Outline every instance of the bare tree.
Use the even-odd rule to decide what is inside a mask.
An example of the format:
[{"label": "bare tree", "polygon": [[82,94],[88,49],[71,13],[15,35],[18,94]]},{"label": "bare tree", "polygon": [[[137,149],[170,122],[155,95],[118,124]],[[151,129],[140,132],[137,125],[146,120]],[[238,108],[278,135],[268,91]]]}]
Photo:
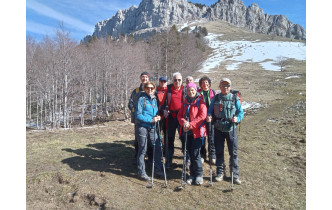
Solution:
[{"label": "bare tree", "polygon": [[280,66],[280,71],[284,71],[284,68],[287,64],[288,66],[288,58],[283,56],[278,56],[276,60],[277,65]]}]

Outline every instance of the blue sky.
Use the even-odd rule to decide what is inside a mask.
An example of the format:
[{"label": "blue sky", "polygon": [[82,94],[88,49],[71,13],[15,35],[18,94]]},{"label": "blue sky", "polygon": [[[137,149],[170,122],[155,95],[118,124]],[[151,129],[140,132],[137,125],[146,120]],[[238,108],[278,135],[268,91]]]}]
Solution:
[{"label": "blue sky", "polygon": [[[133,5],[138,6],[141,0],[58,0],[54,1],[38,0],[26,0],[26,34],[38,40],[42,39],[43,36],[48,35],[52,37],[56,29],[58,29],[61,22],[63,22],[65,29],[71,32],[71,37],[79,42],[85,35],[93,33],[95,24],[99,21],[110,18],[120,9],[126,9]],[[284,14],[289,20],[306,28],[306,0],[242,0],[247,7],[253,3],[257,3],[264,12],[270,14]],[[204,4],[209,6],[218,0],[191,0],[191,2]]]}]

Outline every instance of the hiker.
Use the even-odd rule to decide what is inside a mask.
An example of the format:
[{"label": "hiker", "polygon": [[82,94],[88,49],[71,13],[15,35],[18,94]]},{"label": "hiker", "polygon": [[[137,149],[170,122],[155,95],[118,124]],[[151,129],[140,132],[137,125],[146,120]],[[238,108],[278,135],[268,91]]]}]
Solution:
[{"label": "hiker", "polygon": [[163,136],[165,136],[166,132],[166,118],[165,118],[163,113],[161,109],[162,106],[164,106],[166,98],[167,88],[167,78],[164,76],[163,76],[159,78],[159,85],[155,93],[157,97],[158,101],[158,110],[161,117],[161,119],[159,122],[161,130],[162,128]]},{"label": "hiker", "polygon": [[168,135],[168,154],[166,158],[166,164],[167,168],[170,168],[172,163],[174,152],[174,144],[176,129],[178,128],[179,124],[177,117],[178,112],[182,106],[184,99],[185,95],[184,93],[185,89],[183,88],[182,81],[182,75],[178,72],[177,72],[173,74],[173,83],[168,85],[167,86],[167,92],[165,104],[162,109],[163,109],[164,115],[166,119],[167,117],[166,123],[166,127]]},{"label": "hiker", "polygon": [[206,128],[205,121],[207,114],[207,108],[203,99],[201,95],[197,92],[197,86],[193,83],[188,83],[186,87],[187,95],[183,104],[177,116],[180,126],[180,135],[182,136],[187,135],[187,150],[189,154],[191,162],[189,169],[190,169],[190,175],[187,181],[188,184],[192,184],[194,180],[197,185],[203,184],[203,171],[200,153],[203,141],[206,135]]},{"label": "hiker", "polygon": [[[146,82],[143,87],[145,92],[138,98],[135,113],[135,122],[137,126],[137,130],[138,134],[137,136],[138,144],[137,165],[138,173],[138,177],[143,180],[148,181],[150,180],[150,177],[146,174],[145,167],[144,157],[147,150],[147,145],[150,145],[151,147],[155,146],[155,157],[153,157],[156,167],[155,174],[159,176],[164,176],[164,175],[161,169],[161,145],[159,137],[155,131],[156,127],[156,123],[161,119],[158,113],[158,109],[157,100],[155,96],[155,91],[156,85],[152,82]],[[149,160],[152,157],[148,156]]]},{"label": "hiker", "polygon": [[[142,72],[140,76],[140,79],[141,83],[139,87],[135,88],[132,92],[129,100],[128,105],[129,110],[131,110],[131,123],[135,123],[134,127],[135,137],[134,144],[135,150],[134,163],[136,164],[137,155],[138,151],[137,132],[137,125],[136,127],[135,120],[135,108],[137,101],[137,99],[141,91],[142,93],[143,89],[143,85],[147,82],[149,81],[149,76],[150,76],[148,72]],[[148,147],[148,155],[152,156],[152,148]]]},{"label": "hiker", "polygon": [[192,76],[187,76],[186,79],[185,83],[186,83],[187,86],[189,83],[194,83],[194,80]]},{"label": "hiker", "polygon": [[[215,91],[211,89],[211,80],[209,77],[205,76],[204,75],[201,79],[200,77],[199,84],[200,88],[198,91],[203,97],[205,103],[207,107],[209,107],[211,103],[211,101],[216,94],[216,92]],[[207,142],[208,146],[209,160],[211,157],[211,163],[214,164],[216,163],[216,158],[214,142],[213,137],[214,133],[213,128],[214,130],[214,125],[211,124],[211,132],[210,141]],[[202,162],[207,159],[206,153],[207,155],[206,146],[206,138],[205,138],[202,146],[201,151]],[[207,128],[208,130],[210,129],[208,128]],[[211,155],[210,153],[211,151]]]},{"label": "hiker", "polygon": [[239,171],[237,150],[238,146],[237,124],[240,123],[244,116],[243,110],[241,106],[240,98],[235,94],[231,94],[231,83],[230,79],[226,78],[222,78],[220,82],[219,86],[221,93],[217,94],[212,100],[210,105],[208,109],[208,115],[206,121],[211,122],[213,118],[214,128],[214,138],[216,153],[216,163],[217,175],[215,179],[219,182],[222,181],[225,175],[224,158],[224,142],[226,139],[229,154],[230,158],[229,162],[230,166],[230,175],[233,171],[234,181],[235,184],[241,184],[239,177]]}]

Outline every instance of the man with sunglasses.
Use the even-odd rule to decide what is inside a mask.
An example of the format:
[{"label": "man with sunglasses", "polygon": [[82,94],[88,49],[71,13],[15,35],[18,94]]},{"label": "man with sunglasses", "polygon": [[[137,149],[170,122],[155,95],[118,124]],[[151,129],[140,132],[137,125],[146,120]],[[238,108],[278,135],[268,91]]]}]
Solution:
[{"label": "man with sunglasses", "polygon": [[209,122],[213,121],[214,127],[214,138],[216,153],[216,161],[217,175],[215,179],[219,182],[223,180],[225,175],[224,160],[224,142],[226,139],[229,154],[230,158],[229,162],[230,166],[230,173],[233,174],[235,184],[241,184],[239,177],[238,155],[237,154],[238,142],[237,129],[236,125],[243,119],[244,114],[243,110],[241,106],[240,99],[236,94],[231,93],[231,83],[230,79],[226,78],[222,78],[219,87],[222,92],[213,97],[213,98],[208,109],[208,115],[206,121]]},{"label": "man with sunglasses", "polygon": [[178,123],[177,115],[179,111],[183,105],[183,103],[185,95],[185,89],[183,88],[182,81],[182,77],[181,73],[177,72],[173,74],[173,83],[167,86],[167,92],[165,104],[162,109],[163,109],[164,115],[166,119],[166,123],[168,135],[168,155],[166,158],[166,165],[169,169],[170,168],[172,163],[174,152],[174,143],[176,130],[179,126],[179,121]]}]

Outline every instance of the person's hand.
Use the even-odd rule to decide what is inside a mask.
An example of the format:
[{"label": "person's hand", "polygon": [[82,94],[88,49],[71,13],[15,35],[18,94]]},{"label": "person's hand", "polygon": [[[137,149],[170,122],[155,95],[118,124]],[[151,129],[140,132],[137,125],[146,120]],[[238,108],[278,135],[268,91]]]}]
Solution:
[{"label": "person's hand", "polygon": [[235,116],[233,117],[232,118],[232,122],[237,123],[238,122],[238,118]]},{"label": "person's hand", "polygon": [[160,120],[160,116],[156,115],[158,116],[155,116],[152,120],[152,122],[158,122]]},{"label": "person's hand", "polygon": [[186,127],[183,128],[184,132],[188,132],[190,130],[188,126],[188,128]]},{"label": "person's hand", "polygon": [[209,114],[206,118],[206,122],[211,122],[212,120],[212,116],[210,115]]},{"label": "person's hand", "polygon": [[185,128],[189,128],[190,127],[190,123],[187,121],[185,121],[183,125]]},{"label": "person's hand", "polygon": [[170,113],[166,110],[164,110],[163,113],[164,113],[164,117],[167,118],[169,114]]}]

